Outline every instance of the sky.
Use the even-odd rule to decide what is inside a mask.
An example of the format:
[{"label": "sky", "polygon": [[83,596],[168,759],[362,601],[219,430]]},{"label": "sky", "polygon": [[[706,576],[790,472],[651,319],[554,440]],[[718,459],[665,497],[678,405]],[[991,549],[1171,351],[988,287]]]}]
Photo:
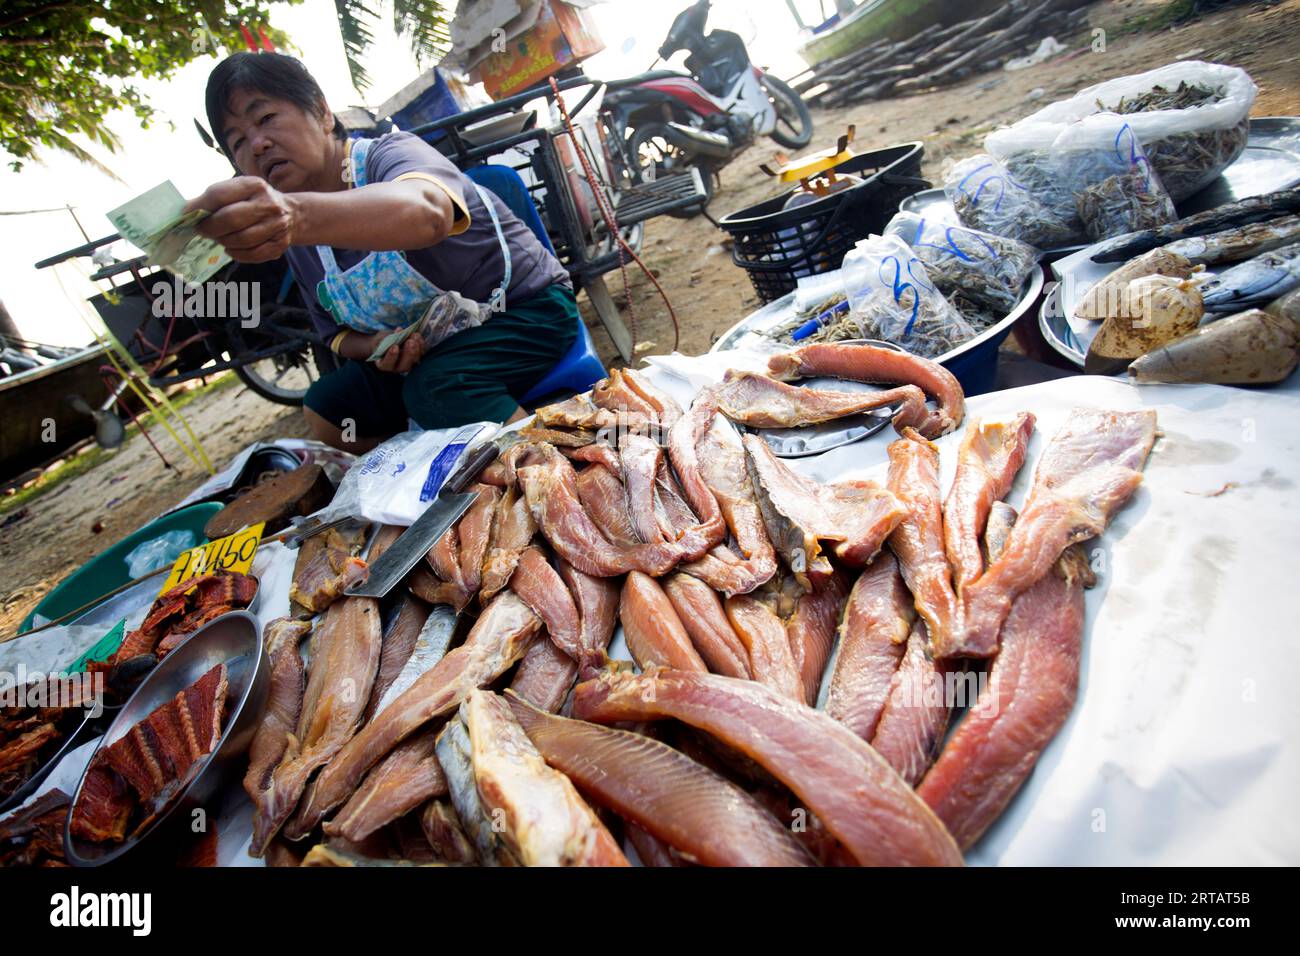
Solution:
[{"label": "sky", "polygon": [[[136,84],[158,115],[146,131],[128,111],[112,114],[108,124],[123,144],[115,154],[84,141],[80,142],[123,181],[119,182],[65,154],[46,151],[16,174],[8,167],[12,157],[0,150],[0,213],[58,207],[56,212],[0,216],[0,296],[26,338],[54,345],[81,345],[91,338],[81,316],[85,297],[96,291],[76,265],[35,271],[33,262],[85,242],[77,220],[92,240],[113,231],[105,213],[169,178],[187,198],[232,174],[225,158],[201,144],[192,120],[202,117],[205,80],[218,59],[209,55],[193,62],[166,81],[147,81]],[[364,97],[352,87],[331,0],[307,0],[299,5],[274,5],[270,22],[287,33],[334,109],[363,104],[375,106],[420,75],[405,40],[394,35],[384,19],[364,60],[373,84]],[[607,49],[586,61],[586,73],[597,78],[616,78],[648,69],[672,20],[690,0],[648,5],[642,0],[608,0],[590,10]],[[784,0],[714,0],[709,28],[734,30],[745,40],[754,62],[786,78],[803,67],[796,54],[797,28]],[[817,0],[797,0],[806,23],[819,19]],[[135,252],[121,242],[113,250],[123,259]],[[678,54],[672,65],[679,66],[684,54]]]}]

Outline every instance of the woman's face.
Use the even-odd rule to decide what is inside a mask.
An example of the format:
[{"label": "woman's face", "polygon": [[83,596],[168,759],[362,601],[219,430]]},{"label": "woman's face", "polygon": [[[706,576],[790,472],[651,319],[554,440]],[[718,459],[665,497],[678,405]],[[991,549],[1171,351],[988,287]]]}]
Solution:
[{"label": "woman's face", "polygon": [[259,176],[282,192],[329,189],[327,171],[335,164],[331,147],[334,116],[326,109],[320,117],[307,112],[292,102],[255,91],[236,90],[229,99],[223,121],[224,140],[241,175]]}]

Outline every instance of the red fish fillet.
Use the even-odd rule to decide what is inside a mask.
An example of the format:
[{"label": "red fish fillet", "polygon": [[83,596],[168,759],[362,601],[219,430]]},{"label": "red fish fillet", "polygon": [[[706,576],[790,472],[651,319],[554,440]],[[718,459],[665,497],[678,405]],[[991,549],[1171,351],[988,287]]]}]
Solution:
[{"label": "red fish fillet", "polygon": [[633,570],[628,576],[623,586],[619,613],[628,648],[638,665],[643,669],[662,667],[706,672],[707,668],[695,649],[672,604],[657,581],[646,575]]},{"label": "red fish fillet", "polygon": [[606,578],[596,577],[580,571],[561,559],[556,558],[556,565],[560,576],[569,590],[578,609],[580,620],[580,642],[588,659],[600,659],[603,668],[607,650],[617,624],[620,589],[619,581]]},{"label": "red fish fillet", "polygon": [[636,570],[655,575],[663,574],[675,564],[680,556],[680,549],[670,544],[646,544],[622,548],[608,540],[582,507],[576,490],[576,476],[570,463],[557,453],[549,461],[519,468],[518,475],[534,517],[555,553],[578,569],[592,575],[608,577]]},{"label": "red fish fillet", "polygon": [[733,677],[747,679],[751,677],[748,652],[729,621],[722,602],[717,593],[706,583],[685,573],[674,573],[664,580],[663,587],[696,649],[711,671]]},{"label": "red fish fillet", "polygon": [[851,392],[797,387],[754,372],[728,370],[723,382],[713,392],[720,410],[731,420],[757,428],[795,427],[820,423],[892,405],[904,405],[897,415],[908,422],[925,418],[925,394],[917,387],[909,385],[877,392]]},{"label": "red fish fillet", "polygon": [[400,597],[383,632],[380,659],[370,697],[363,719],[367,721],[372,718],[385,693],[399,675],[414,651],[420,635],[431,613],[431,607],[418,597],[409,594]]},{"label": "red fish fillet", "polygon": [[971,847],[1003,811],[1031,773],[1041,753],[1067,720],[1077,696],[1084,615],[1083,586],[1090,578],[1086,564],[1077,548],[1071,548],[1050,572],[1015,599],[1001,632],[1001,648],[991,668],[986,694],[994,695],[966,713],[917,791],[934,810],[963,848]]},{"label": "red fish fillet", "polygon": [[826,700],[826,713],[864,740],[871,740],[888,696],[892,680],[904,653],[915,613],[912,598],[903,581],[894,555],[885,551],[860,576],[851,590],[839,631],[839,643]]},{"label": "red fish fillet", "polygon": [[806,590],[813,581],[828,577],[832,570],[827,556],[822,551],[820,541],[833,541],[835,555],[854,565],[866,565],[907,512],[892,494],[870,482],[845,482],[826,487],[802,476],[777,459],[765,441],[752,434],[743,438],[749,470],[768,536]]},{"label": "red fish fillet", "polygon": [[589,445],[574,449],[562,449],[563,453],[571,460],[591,464],[601,464],[617,474],[621,466],[617,450],[609,443],[602,441],[597,441]]},{"label": "red fish fillet", "polygon": [[976,579],[984,570],[981,542],[992,504],[1006,497],[1017,473],[1024,462],[1035,423],[1034,415],[1020,412],[1008,421],[974,421],[968,425],[959,450],[955,475],[943,507],[944,538],[947,557],[953,571],[956,593],[960,596],[968,584]]},{"label": "red fish fillet", "polygon": [[924,622],[918,620],[911,631],[904,656],[896,672],[871,744],[910,785],[916,786],[938,755],[948,724],[951,708],[946,693],[944,668],[936,664],[931,654]]},{"label": "red fish fillet", "polygon": [[793,791],[862,865],[961,865],[961,853],[939,820],[871,747],[827,715],[785,698],[758,683],[705,674],[660,671],[651,675],[611,674],[580,684],[574,694],[573,710],[577,718],[603,723],[674,718],[704,730],[753,759]]},{"label": "red fish fillet", "polygon": [[523,600],[544,622],[551,641],[580,665],[597,666],[603,663],[603,655],[598,654],[592,659],[582,643],[579,613],[571,594],[540,548],[530,547],[523,552],[510,582],[511,590]]},{"label": "red fish fillet", "polygon": [[522,553],[536,533],[537,528],[526,500],[512,483],[504,492],[495,509],[488,548],[483,561],[479,598],[480,604],[485,605],[501,590],[506,587]]},{"label": "red fish fillet", "polygon": [[961,618],[960,607],[952,586],[951,575],[944,546],[944,531],[939,486],[939,451],[932,443],[909,431],[904,438],[890,443],[889,450],[888,488],[907,508],[907,514],[890,536],[888,544],[897,557],[902,575],[913,596],[917,612],[925,621],[935,653],[940,657],[951,657],[960,645]]},{"label": "red fish fillet", "polygon": [[908,384],[917,386],[939,403],[938,411],[929,412],[924,422],[895,421],[896,428],[913,427],[926,438],[935,438],[958,427],[964,416],[964,393],[956,377],[941,365],[916,355],[875,346],[842,344],[814,344],[769,358],[769,373],[782,380],[823,376],[880,384]]},{"label": "red fish fillet", "polygon": [[476,690],[461,704],[460,717],[468,731],[474,777],[485,816],[492,820],[500,838],[519,861],[527,866],[629,866],[628,861],[608,831],[564,774],[550,767],[523,730],[505,699],[491,692]]},{"label": "red fish fillet", "polygon": [[688,860],[712,866],[805,866],[812,863],[791,834],[744,790],[660,741],[643,735],[544,714],[507,693],[506,697],[520,725],[548,763],[570,777],[594,801],[614,811],[681,853]]},{"label": "red fish fillet", "polygon": [[777,571],[776,554],[766,530],[746,464],[743,446],[725,420],[716,420],[697,445],[702,476],[715,498],[742,558],[720,583],[704,578],[716,589],[730,595],[750,592],[770,580]]},{"label": "red fish fillet", "polygon": [[1009,536],[1004,553],[964,592],[965,629],[956,652],[973,657],[990,657],[997,651],[998,633],[1015,597],[1045,575],[1067,546],[1099,535],[1140,484],[1142,468],[1155,440],[1156,412],[1116,412],[1076,408],[1042,455],[1020,517]]},{"label": "red fish fillet", "polygon": [[651,407],[657,415],[660,425],[665,429],[670,429],[682,415],[681,406],[668,394],[654,385],[644,373],[631,369],[623,369],[622,373],[625,384]]},{"label": "red fish fillet", "polygon": [[698,525],[682,537],[690,558],[698,557],[722,541],[726,534],[726,526],[718,502],[703,477],[697,447],[710,428],[716,415],[716,409],[706,393],[698,397],[687,413],[678,419],[671,429],[668,443],[669,457],[686,501],[698,520]]},{"label": "red fish fillet", "polygon": [[728,619],[735,633],[746,648],[752,679],[770,688],[785,698],[803,702],[804,696],[802,681],[784,624],[778,616],[763,603],[747,594],[726,599],[725,606]]},{"label": "red fish fillet", "polygon": [[432,798],[446,795],[449,787],[434,753],[436,733],[430,730],[408,737],[372,769],[358,789],[332,820],[325,823],[323,829],[328,836],[341,836],[350,841],[358,842]]},{"label": "red fish fillet", "polygon": [[522,657],[542,623],[521,599],[508,590],[498,595],[483,611],[463,644],[452,650],[351,738],[320,773],[311,795],[295,821],[304,833],[310,831],[328,812],[351,796],[365,773],[401,741],[433,719],[452,711],[472,690],[497,678]]},{"label": "red fish fillet", "polygon": [[794,662],[803,686],[804,702],[812,707],[816,702],[823,674],[833,648],[837,629],[847,598],[847,590],[839,575],[834,575],[799,598],[793,614],[786,622],[786,631]]},{"label": "red fish fillet", "polygon": [[591,401],[597,408],[616,413],[631,413],[650,418],[657,418],[659,410],[636,390],[625,376],[627,370],[615,369],[611,370],[607,378],[597,383],[591,390]]},{"label": "red fish fillet", "polygon": [[529,648],[520,662],[510,684],[510,689],[536,707],[551,713],[559,711],[578,677],[578,664],[550,640],[536,640]]},{"label": "red fish fillet", "polygon": [[635,547],[642,543],[628,513],[626,489],[618,471],[596,464],[584,469],[576,476],[576,489],[583,508],[607,539],[616,546],[627,548]]},{"label": "red fish fillet", "polygon": [[625,496],[625,507],[638,540],[647,543],[657,543],[676,538],[672,528],[661,523],[655,507],[655,482],[663,452],[657,442],[643,435],[627,434],[620,438],[620,458]]},{"label": "red fish fillet", "polygon": [[487,552],[496,506],[502,495],[501,489],[487,484],[476,483],[467,490],[477,492],[479,496],[458,523],[461,581],[469,592],[477,592],[481,585],[483,563]]},{"label": "red fish fillet", "polygon": [[[370,697],[382,649],[381,620],[376,600],[352,596],[332,605],[311,639],[307,681],[298,725],[280,764],[273,773],[267,793],[265,820],[254,825],[266,838],[252,849],[257,853],[265,852],[266,842],[279,831],[295,810],[313,772],[331,760],[356,732]],[[292,825],[284,834],[291,839],[299,839],[307,830],[295,837]]]}]

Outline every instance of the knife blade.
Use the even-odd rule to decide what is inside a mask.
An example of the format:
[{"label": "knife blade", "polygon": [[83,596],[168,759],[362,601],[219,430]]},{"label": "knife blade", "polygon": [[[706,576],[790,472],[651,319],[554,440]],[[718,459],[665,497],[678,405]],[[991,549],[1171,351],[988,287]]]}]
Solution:
[{"label": "knife blade", "polygon": [[349,596],[384,597],[412,570],[440,537],[459,520],[478,497],[478,492],[463,493],[463,489],[489,464],[497,458],[501,447],[499,441],[487,441],[470,451],[463,465],[448,478],[430,506],[410,525],[370,568],[369,578],[344,592]]}]

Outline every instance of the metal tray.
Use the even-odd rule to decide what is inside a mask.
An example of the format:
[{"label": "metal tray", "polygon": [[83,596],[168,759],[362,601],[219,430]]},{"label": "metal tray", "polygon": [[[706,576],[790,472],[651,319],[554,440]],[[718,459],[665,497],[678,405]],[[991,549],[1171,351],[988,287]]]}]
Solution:
[{"label": "metal tray", "polygon": [[[888,426],[898,408],[887,406],[868,412],[809,426],[764,429],[742,426],[742,430],[759,435],[778,457],[789,458],[808,457],[867,438]],[[803,387],[846,392],[870,392],[881,391],[879,387],[864,383],[821,377],[800,380],[794,384]],[[871,344],[894,348],[890,343],[872,341]]]},{"label": "metal tray", "polygon": [[[1267,117],[1251,120],[1250,144],[1242,157],[1206,188],[1179,206],[1179,213],[1188,215],[1252,196],[1288,188],[1300,182],[1300,117]],[[1071,318],[1078,299],[1094,284],[1125,263],[1093,263],[1090,257],[1096,245],[1090,245],[1053,263],[1052,268],[1058,281],[1052,285],[1039,310],[1039,327],[1046,341],[1053,349],[1079,367],[1083,366],[1088,348],[1101,323]]]},{"label": "metal tray", "polygon": [[85,784],[85,772],[78,783],[63,831],[66,860],[74,866],[98,866],[114,861],[158,833],[169,820],[187,822],[178,810],[204,808],[210,821],[215,821],[218,807],[208,806],[226,781],[238,779],[245,767],[244,754],[252,740],[269,692],[269,670],[263,649],[259,623],[253,615],[242,611],[226,614],[197,631],[153,670],[122,708],[99,743],[101,747],[119,740],[134,726],[220,662],[228,667],[228,697],[222,733],[215,750],[207,756],[189,781],[141,834],[130,835],[121,844],[100,844],[75,838],[70,831],[71,818]]}]

